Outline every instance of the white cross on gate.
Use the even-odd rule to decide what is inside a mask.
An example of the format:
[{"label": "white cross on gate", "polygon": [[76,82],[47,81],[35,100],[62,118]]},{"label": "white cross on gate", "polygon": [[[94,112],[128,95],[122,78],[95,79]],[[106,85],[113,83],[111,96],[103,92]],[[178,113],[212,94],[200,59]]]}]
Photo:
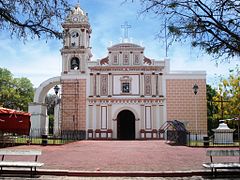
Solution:
[{"label": "white cross on gate", "polygon": [[131,28],[131,24],[130,26],[126,20],[124,24],[125,25],[121,25],[121,28],[124,29],[124,39],[128,39],[128,29]]}]

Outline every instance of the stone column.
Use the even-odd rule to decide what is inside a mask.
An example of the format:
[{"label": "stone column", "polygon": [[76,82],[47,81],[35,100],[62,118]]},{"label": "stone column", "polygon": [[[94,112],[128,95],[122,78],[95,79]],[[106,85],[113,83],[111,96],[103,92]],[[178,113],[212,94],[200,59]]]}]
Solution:
[{"label": "stone column", "polygon": [[53,130],[53,134],[56,136],[60,135],[60,129],[61,131],[60,124],[60,102],[59,104],[58,99],[55,100],[56,104],[54,108],[54,123]]},{"label": "stone column", "polygon": [[162,82],[163,80],[162,75],[164,74],[160,73],[159,72],[158,81],[158,96],[162,96],[163,94]]},{"label": "stone column", "polygon": [[112,86],[113,88],[112,83],[112,73],[109,73],[108,76],[108,97],[112,97]]},{"label": "stone column", "polygon": [[47,134],[48,134],[48,123],[47,108],[46,104],[38,103],[30,103],[29,106],[28,111],[31,115],[31,132],[31,136],[36,137],[41,137],[42,133]]},{"label": "stone column", "polygon": [[140,75],[140,96],[143,97],[144,97],[144,75],[143,71]]},{"label": "stone column", "polygon": [[93,97],[94,93],[94,77],[93,73],[90,73],[90,95],[88,96]]}]

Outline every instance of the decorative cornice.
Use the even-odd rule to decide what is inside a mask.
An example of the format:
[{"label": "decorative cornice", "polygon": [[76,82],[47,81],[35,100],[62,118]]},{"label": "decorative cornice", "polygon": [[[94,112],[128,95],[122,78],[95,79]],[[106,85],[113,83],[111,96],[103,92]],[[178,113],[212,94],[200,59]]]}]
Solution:
[{"label": "decorative cornice", "polygon": [[90,70],[95,71],[162,71],[164,67],[160,66],[92,66],[94,67],[89,67]]},{"label": "decorative cornice", "polygon": [[78,54],[82,54],[88,52],[88,49],[86,48],[64,48],[60,50],[61,54],[64,54],[62,53],[67,54],[73,54],[77,53]]},{"label": "decorative cornice", "polygon": [[90,25],[86,23],[87,24],[81,24],[67,23],[63,23],[62,26],[64,28],[85,28],[89,30],[89,34],[93,31],[90,29]]},{"label": "decorative cornice", "polygon": [[142,97],[136,98],[119,98],[103,97],[105,98],[100,97],[94,98],[96,97],[89,97],[88,100],[89,104],[140,104],[138,105],[145,104],[162,105],[165,99],[164,97],[159,97],[161,98],[156,97],[140,98]]}]

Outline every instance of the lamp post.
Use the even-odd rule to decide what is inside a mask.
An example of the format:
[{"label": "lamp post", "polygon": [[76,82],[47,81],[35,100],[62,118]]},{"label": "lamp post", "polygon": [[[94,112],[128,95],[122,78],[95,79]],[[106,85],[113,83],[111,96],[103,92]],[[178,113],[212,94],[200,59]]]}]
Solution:
[{"label": "lamp post", "polygon": [[60,89],[57,84],[56,86],[55,84],[54,91],[57,96],[59,91],[59,89]]},{"label": "lamp post", "polygon": [[197,109],[196,96],[198,92],[199,87],[197,87],[199,86],[195,83],[193,87],[193,91],[195,95],[195,119],[196,123],[195,121],[195,128],[197,134],[198,125],[197,127]]},{"label": "lamp post", "polygon": [[60,89],[58,85],[55,85],[54,88],[53,88],[56,95],[54,109],[54,120],[53,133],[54,135],[58,135],[59,133],[60,126],[59,117],[59,101],[60,103],[58,96],[59,91]]}]

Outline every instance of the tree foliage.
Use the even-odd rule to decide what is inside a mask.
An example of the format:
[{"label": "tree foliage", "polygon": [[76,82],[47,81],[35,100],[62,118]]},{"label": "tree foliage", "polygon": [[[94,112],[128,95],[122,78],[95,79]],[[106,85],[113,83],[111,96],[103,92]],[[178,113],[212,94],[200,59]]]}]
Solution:
[{"label": "tree foliage", "polygon": [[63,18],[70,7],[66,0],[49,0],[45,1],[41,0],[0,0],[0,30],[6,30],[10,32],[11,36],[16,36],[21,39],[26,39],[30,36],[32,38],[38,37],[39,38],[42,36],[48,37],[52,37],[61,38],[60,27],[60,23]]},{"label": "tree foliage", "polygon": [[219,124],[219,120],[222,119],[231,119],[232,121],[227,122],[230,128],[236,128],[237,124],[237,122],[233,120],[239,118],[240,118],[240,69],[238,65],[234,70],[230,70],[230,73],[228,77],[220,77],[220,81],[217,90],[213,88],[209,85],[207,85],[207,95],[208,117],[208,128],[209,132],[213,129],[217,128]]},{"label": "tree foliage", "polygon": [[[223,57],[221,56],[229,57],[240,56],[240,15],[239,17],[240,9],[240,0],[136,0],[134,1],[139,1],[142,6],[141,13],[154,13],[158,17],[160,17],[160,37],[164,37],[164,28],[168,27],[169,33],[174,40],[181,40],[189,38],[191,40],[192,46],[196,47],[197,46],[203,49],[208,53],[218,57]],[[166,21],[167,25],[163,22]],[[130,0],[133,2],[134,0]]]},{"label": "tree foliage", "polygon": [[[224,118],[233,118],[240,117],[240,69],[238,65],[234,70],[230,70],[230,74],[229,77],[225,78],[222,77],[218,87],[219,89],[218,93],[214,98],[215,101],[219,101],[222,98],[225,102],[223,105],[223,110]],[[216,104],[218,104],[218,108],[221,109],[221,105],[220,102]],[[217,115],[219,118],[219,113]]]},{"label": "tree foliage", "polygon": [[218,113],[219,110],[217,105],[214,102],[214,98],[217,94],[217,91],[209,85],[207,85],[207,108],[208,124],[208,130],[210,133],[212,129],[217,128],[219,123],[218,120],[219,119],[214,118],[214,115]]},{"label": "tree foliage", "polygon": [[54,115],[54,109],[56,101],[56,97],[58,97],[54,94],[48,94],[45,99],[45,102],[47,106],[47,114],[50,115]]},{"label": "tree foliage", "polygon": [[57,96],[58,95],[52,94],[48,94],[45,99],[45,102],[47,106],[47,113],[49,117],[49,133],[51,134],[53,133],[54,121],[54,109],[56,105],[57,101],[57,99],[60,100]]},{"label": "tree foliage", "polygon": [[29,110],[28,109],[28,103],[32,102],[33,100],[34,93],[34,89],[32,84],[29,79],[25,78],[13,78],[13,76],[10,71],[6,69],[0,68],[0,106],[2,106],[6,108],[17,109],[25,111]]}]

